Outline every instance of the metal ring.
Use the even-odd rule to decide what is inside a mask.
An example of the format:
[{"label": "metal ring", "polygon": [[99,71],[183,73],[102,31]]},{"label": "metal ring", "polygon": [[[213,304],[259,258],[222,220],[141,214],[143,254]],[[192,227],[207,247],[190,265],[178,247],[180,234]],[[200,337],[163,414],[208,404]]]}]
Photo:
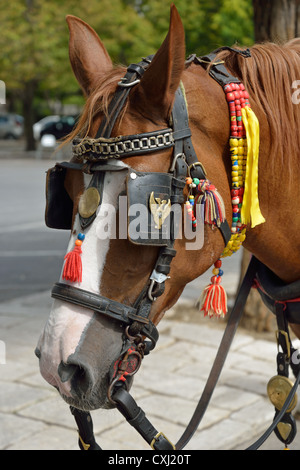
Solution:
[{"label": "metal ring", "polygon": [[130,335],[129,330],[131,326],[132,325],[128,325],[125,330],[125,333],[129,341],[132,343],[136,342],[138,339],[138,342],[141,342],[142,340],[142,336],[143,335],[139,334],[135,336]]},{"label": "metal ring", "polygon": [[137,79],[132,82],[127,82],[127,83],[122,81],[122,80],[118,82],[118,86],[120,87],[127,88],[134,86],[140,82],[140,79]]},{"label": "metal ring", "polygon": [[[117,404],[118,403],[113,400],[113,389],[118,381],[119,381],[119,377],[116,377],[111,383],[108,388],[107,396],[110,403],[114,405],[115,407]],[[125,380],[122,384],[122,386],[125,386],[127,391],[129,391],[127,382]]]},{"label": "metal ring", "polygon": [[127,391],[129,391],[129,387],[128,385],[127,378],[131,377],[137,373],[141,366],[142,361],[143,357],[141,353],[137,351],[132,351],[128,356],[128,357],[132,355],[136,356],[138,359],[137,367],[131,372],[123,371],[117,375],[117,376],[110,384],[108,388],[107,394],[109,401],[114,405],[118,404],[113,400],[113,390],[115,386],[120,380],[124,375],[124,380],[122,380],[122,386],[125,386]]}]

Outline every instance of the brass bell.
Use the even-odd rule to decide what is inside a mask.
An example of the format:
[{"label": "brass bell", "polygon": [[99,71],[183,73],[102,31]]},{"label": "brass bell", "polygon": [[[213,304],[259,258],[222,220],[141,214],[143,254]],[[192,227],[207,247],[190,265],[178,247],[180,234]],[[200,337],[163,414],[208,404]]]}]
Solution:
[{"label": "brass bell", "polygon": [[[284,376],[277,375],[271,378],[267,386],[267,392],[270,400],[277,410],[281,410],[293,386],[293,384],[291,380]],[[296,406],[297,402],[297,395],[294,395],[291,403],[287,410],[287,413],[291,412]]]}]

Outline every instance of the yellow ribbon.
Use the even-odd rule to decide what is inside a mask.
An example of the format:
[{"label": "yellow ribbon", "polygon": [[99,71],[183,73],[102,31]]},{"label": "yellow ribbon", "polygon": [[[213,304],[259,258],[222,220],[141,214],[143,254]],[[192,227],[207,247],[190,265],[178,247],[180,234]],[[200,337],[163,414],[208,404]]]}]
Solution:
[{"label": "yellow ribbon", "polygon": [[247,224],[251,222],[251,228],[265,222],[265,220],[260,210],[258,196],[258,168],[259,146],[259,122],[253,110],[247,106],[242,109],[242,119],[246,131],[248,151],[247,152],[247,163],[244,188],[243,204],[241,210],[241,220],[242,224]]}]

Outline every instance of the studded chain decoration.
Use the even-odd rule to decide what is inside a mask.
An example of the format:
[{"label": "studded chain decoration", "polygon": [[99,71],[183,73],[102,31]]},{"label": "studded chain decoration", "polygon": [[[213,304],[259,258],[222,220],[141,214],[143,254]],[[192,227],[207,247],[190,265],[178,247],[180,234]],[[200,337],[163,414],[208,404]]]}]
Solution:
[{"label": "studded chain decoration", "polygon": [[85,159],[90,161],[107,160],[111,158],[118,158],[143,154],[148,151],[151,152],[160,150],[174,146],[174,137],[171,128],[154,132],[131,136],[123,136],[108,138],[101,137],[97,139],[88,138],[83,140],[74,140],[72,150],[74,155],[78,157],[84,156]]}]

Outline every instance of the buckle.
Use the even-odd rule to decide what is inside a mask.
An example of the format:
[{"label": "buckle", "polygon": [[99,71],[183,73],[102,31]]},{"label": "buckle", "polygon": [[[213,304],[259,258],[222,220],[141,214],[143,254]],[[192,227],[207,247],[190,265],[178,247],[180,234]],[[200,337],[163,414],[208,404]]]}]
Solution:
[{"label": "buckle", "polygon": [[206,178],[207,173],[205,169],[205,168],[202,163],[198,161],[199,162],[196,162],[192,163],[189,167],[189,172],[191,172],[191,170],[195,170],[196,172],[196,167],[199,166],[201,168],[202,172],[203,173],[205,178]]},{"label": "buckle", "polygon": [[151,448],[154,450],[156,450],[154,446],[156,442],[158,442],[160,437],[162,437],[169,443],[173,450],[176,450],[176,448],[174,444],[166,437],[164,433],[160,432],[153,438],[153,439],[150,444]]}]

